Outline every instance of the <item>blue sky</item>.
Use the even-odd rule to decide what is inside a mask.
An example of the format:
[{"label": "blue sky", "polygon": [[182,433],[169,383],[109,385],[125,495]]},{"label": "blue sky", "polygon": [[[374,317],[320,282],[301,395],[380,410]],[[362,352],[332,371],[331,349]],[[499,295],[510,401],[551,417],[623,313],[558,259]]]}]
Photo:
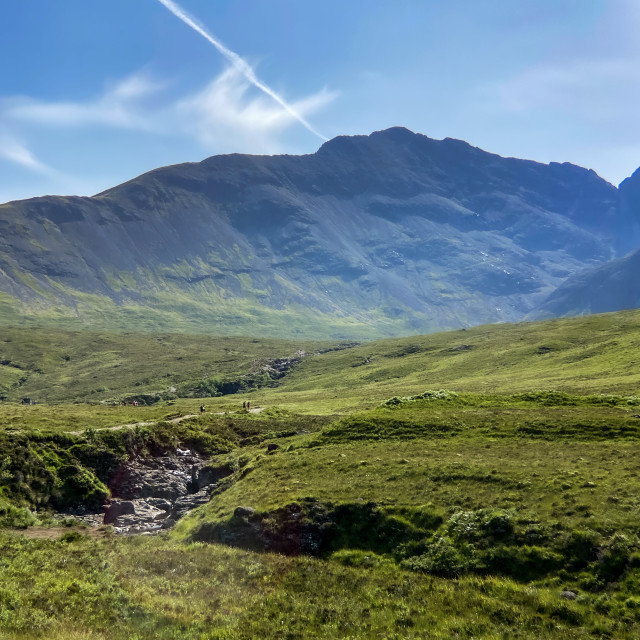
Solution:
[{"label": "blue sky", "polygon": [[[342,134],[360,134],[400,125],[435,138],[454,137],[499,154],[548,161],[569,161],[594,169],[615,185],[640,166],[640,1],[623,0],[180,0],[179,6],[198,21],[207,32],[241,58],[234,62],[157,0],[25,0],[3,4],[0,53],[0,201],[46,194],[91,195],[161,165],[198,160],[219,153],[310,153],[324,140]],[[255,85],[254,80],[281,99],[281,103]]]}]

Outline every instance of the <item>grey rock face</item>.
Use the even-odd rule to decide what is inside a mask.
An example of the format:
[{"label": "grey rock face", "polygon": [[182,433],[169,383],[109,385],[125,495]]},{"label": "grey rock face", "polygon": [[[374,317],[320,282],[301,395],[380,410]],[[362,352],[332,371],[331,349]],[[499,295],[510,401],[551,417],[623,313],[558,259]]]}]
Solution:
[{"label": "grey rock face", "polygon": [[[536,309],[530,313],[530,319],[541,319],[559,316],[572,316],[640,308],[640,289],[637,284],[640,273],[640,251],[636,250],[625,256],[607,262],[597,267],[582,270],[568,279],[557,289]],[[620,208],[636,227],[640,224],[640,169],[620,184]]]},{"label": "grey rock face", "polygon": [[177,520],[185,515],[190,511],[203,504],[206,504],[210,499],[210,489],[204,489],[196,493],[183,496],[177,499],[172,506],[171,515],[173,519]]},{"label": "grey rock face", "polygon": [[133,502],[129,501],[113,500],[108,506],[105,511],[104,518],[104,524],[112,524],[119,518],[135,513],[135,506]]},{"label": "grey rock face", "polygon": [[200,485],[193,480],[201,477],[200,471],[205,463],[203,459],[188,452],[182,451],[176,456],[170,455],[131,461],[122,467],[112,482],[110,488],[113,497],[109,505],[105,508],[104,523],[113,525],[117,533],[126,534],[136,534],[154,532],[174,526],[176,521],[193,509],[209,501],[211,489],[215,488],[215,484]]}]

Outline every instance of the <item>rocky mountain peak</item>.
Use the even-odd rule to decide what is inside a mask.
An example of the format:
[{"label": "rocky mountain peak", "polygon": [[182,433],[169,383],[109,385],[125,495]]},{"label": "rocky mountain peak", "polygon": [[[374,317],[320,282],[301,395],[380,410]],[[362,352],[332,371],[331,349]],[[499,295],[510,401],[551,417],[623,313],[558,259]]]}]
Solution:
[{"label": "rocky mountain peak", "polygon": [[589,170],[566,163],[545,164],[499,156],[454,139],[435,140],[400,126],[363,136],[340,136],[323,144],[316,153],[300,156],[253,156],[234,154],[157,169],[90,198],[56,197],[20,201],[0,206],[0,298],[7,318],[59,318],[62,323],[96,323],[100,326],[275,335],[300,334],[351,338],[421,332],[518,319],[531,311],[570,275],[619,256],[640,245],[633,177],[618,190]]}]

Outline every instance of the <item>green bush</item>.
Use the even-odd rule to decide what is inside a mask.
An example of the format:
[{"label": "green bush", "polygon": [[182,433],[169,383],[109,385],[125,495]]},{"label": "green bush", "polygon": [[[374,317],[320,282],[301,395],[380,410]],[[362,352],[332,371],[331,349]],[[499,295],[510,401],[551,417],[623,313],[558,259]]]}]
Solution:
[{"label": "green bush", "polygon": [[69,454],[81,463],[86,468],[92,469],[101,482],[107,482],[123,462],[124,456],[118,456],[103,445],[87,443],[80,443],[72,446],[69,450]]},{"label": "green bush", "polygon": [[394,396],[383,402],[382,402],[380,406],[390,408],[413,402],[420,400],[452,400],[458,398],[458,393],[442,389],[438,391],[428,390],[418,395],[404,397]]},{"label": "green bush", "polygon": [[29,509],[17,507],[13,505],[3,504],[5,505],[0,505],[0,528],[13,528],[24,529],[37,523],[37,518]]},{"label": "green bush", "polygon": [[561,567],[564,562],[563,556],[548,549],[541,547],[524,545],[516,546],[498,545],[482,552],[481,557],[481,562],[485,571],[490,574],[506,575],[519,580],[531,580],[545,575]]},{"label": "green bush", "polygon": [[68,543],[71,542],[75,542],[87,539],[87,537],[78,531],[69,531],[60,536],[60,541]]},{"label": "green bush", "polygon": [[333,553],[330,558],[345,566],[352,567],[373,568],[385,565],[393,566],[392,561],[384,556],[375,553],[370,551],[347,549],[343,549]]},{"label": "green bush", "polygon": [[357,504],[349,503],[336,506],[327,513],[333,526],[326,531],[325,549],[332,551],[346,548],[355,549],[363,549],[381,553],[390,553],[399,545],[411,539],[416,539],[424,535],[408,521],[403,518],[392,515],[381,509],[374,503]]},{"label": "green bush", "polygon": [[447,524],[447,528],[449,535],[456,539],[472,541],[489,540],[503,540],[511,536],[514,532],[513,514],[507,511],[492,509],[481,509],[474,511],[458,511],[451,516]]},{"label": "green bush", "polygon": [[576,398],[568,393],[550,390],[548,391],[534,391],[513,395],[513,399],[549,406],[554,406],[558,405],[563,406],[578,404]]},{"label": "green bush", "polygon": [[443,522],[444,518],[441,510],[430,504],[418,507],[403,507],[385,508],[386,513],[397,515],[410,522],[417,528],[423,531],[428,532],[436,530]]},{"label": "green bush", "polygon": [[568,567],[572,569],[581,569],[597,559],[598,548],[601,538],[600,534],[588,529],[586,530],[574,530],[568,534],[555,545],[558,552],[562,554]]},{"label": "green bush", "polygon": [[632,552],[636,549],[636,545],[624,534],[618,533],[611,538],[601,550],[599,556],[595,570],[596,575],[607,582],[612,582],[618,579],[623,574],[629,563]]},{"label": "green bush", "polygon": [[410,570],[422,572],[448,578],[453,578],[478,567],[476,553],[472,545],[468,544],[463,547],[457,546],[454,541],[445,536],[438,536],[428,545],[426,552],[418,556],[407,558],[400,563],[402,567]]},{"label": "green bush", "polygon": [[65,465],[59,469],[58,473],[61,484],[59,488],[54,494],[53,498],[56,505],[62,508],[82,505],[90,509],[99,509],[109,495],[109,491],[101,481],[91,472],[81,467],[70,465]]}]

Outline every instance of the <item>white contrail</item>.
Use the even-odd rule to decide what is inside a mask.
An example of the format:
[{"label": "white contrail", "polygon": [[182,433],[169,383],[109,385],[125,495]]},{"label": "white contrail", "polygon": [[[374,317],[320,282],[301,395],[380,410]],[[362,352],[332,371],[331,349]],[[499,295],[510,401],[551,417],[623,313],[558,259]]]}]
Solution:
[{"label": "white contrail", "polygon": [[326,141],[329,139],[317,131],[293,108],[274,91],[269,87],[258,79],[252,67],[240,56],[226,47],[214,37],[199,23],[172,0],[157,0],[163,5],[173,14],[209,41],[236,69],[246,77],[249,82],[269,96],[285,109],[289,114],[297,120],[313,134]]}]

